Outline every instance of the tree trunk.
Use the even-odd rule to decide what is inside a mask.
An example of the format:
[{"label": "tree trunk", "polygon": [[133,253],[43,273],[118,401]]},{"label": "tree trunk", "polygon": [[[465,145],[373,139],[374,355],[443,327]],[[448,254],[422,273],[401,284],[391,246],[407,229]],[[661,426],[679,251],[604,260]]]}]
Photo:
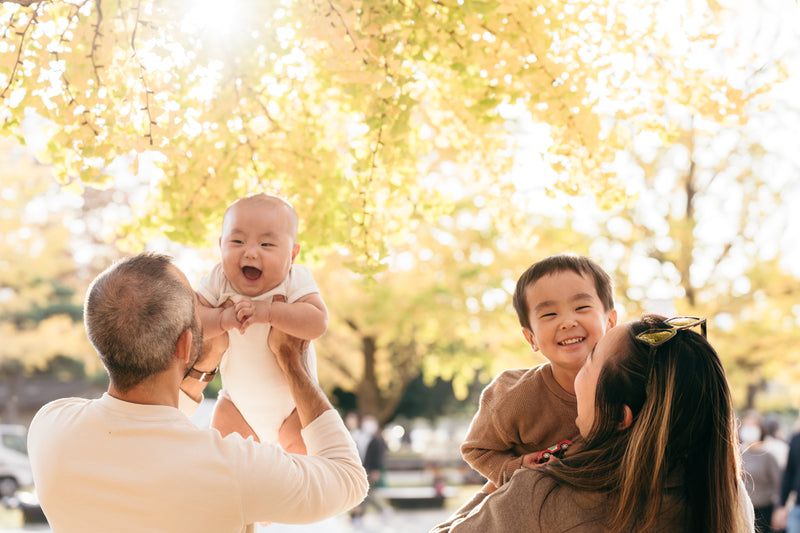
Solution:
[{"label": "tree trunk", "polygon": [[22,379],[22,365],[17,361],[12,361],[11,364],[5,364],[2,372],[5,376],[8,389],[8,397],[4,405],[2,416],[3,422],[7,424],[17,424],[19,419],[19,397]]},{"label": "tree trunk", "polygon": [[375,364],[376,352],[376,339],[371,336],[364,336],[362,339],[362,352],[364,367],[363,374],[358,386],[357,395],[357,410],[362,415],[371,414],[369,415],[379,416],[381,402],[380,393],[378,389]]}]

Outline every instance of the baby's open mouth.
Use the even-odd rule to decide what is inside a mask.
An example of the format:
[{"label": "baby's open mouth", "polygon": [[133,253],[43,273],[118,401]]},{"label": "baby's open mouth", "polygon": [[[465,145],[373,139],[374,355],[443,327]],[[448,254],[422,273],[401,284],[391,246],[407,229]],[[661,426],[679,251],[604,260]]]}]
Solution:
[{"label": "baby's open mouth", "polygon": [[247,266],[242,268],[242,272],[245,278],[252,281],[256,280],[260,277],[262,273],[259,269],[252,267]]}]

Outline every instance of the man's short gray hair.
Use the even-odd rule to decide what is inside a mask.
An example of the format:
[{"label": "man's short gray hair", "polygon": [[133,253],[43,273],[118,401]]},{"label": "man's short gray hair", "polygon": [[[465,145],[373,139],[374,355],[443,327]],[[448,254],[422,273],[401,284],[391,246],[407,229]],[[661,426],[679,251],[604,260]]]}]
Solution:
[{"label": "man's short gray hair", "polygon": [[89,287],[84,305],[84,319],[88,338],[98,353],[115,387],[125,392],[151,376],[168,368],[174,356],[177,342],[181,334],[195,323],[194,293],[178,276],[170,257],[162,254],[146,252],[119,261],[100,274]]}]

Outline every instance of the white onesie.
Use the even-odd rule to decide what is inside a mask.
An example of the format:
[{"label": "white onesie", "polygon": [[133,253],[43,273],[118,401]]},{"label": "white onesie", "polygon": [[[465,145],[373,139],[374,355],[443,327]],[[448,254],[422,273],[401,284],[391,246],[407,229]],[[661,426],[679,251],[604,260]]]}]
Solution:
[{"label": "white onesie", "polygon": [[[252,324],[242,335],[236,330],[228,330],[229,346],[223,357],[220,366],[223,388],[222,394],[227,394],[262,442],[278,443],[278,431],[285,418],[290,415],[295,406],[288,384],[268,344],[269,324]],[[289,304],[306,295],[320,292],[308,268],[301,265],[292,265],[289,274],[277,287],[250,299],[271,302],[274,295],[284,295]],[[246,297],[237,292],[223,272],[222,266],[219,262],[199,283],[197,292],[207,300],[211,306],[217,307],[230,298],[235,303]],[[313,344],[309,344],[307,358],[312,375],[316,377],[316,359]]]}]

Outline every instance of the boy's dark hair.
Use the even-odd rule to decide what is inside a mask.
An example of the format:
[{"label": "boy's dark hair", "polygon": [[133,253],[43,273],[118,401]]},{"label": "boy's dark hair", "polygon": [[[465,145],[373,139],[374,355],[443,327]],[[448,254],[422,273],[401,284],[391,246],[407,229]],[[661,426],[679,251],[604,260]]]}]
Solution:
[{"label": "boy's dark hair", "polygon": [[564,253],[550,256],[535,263],[528,268],[517,281],[513,301],[513,305],[522,327],[530,330],[529,312],[528,303],[525,297],[526,288],[545,276],[564,271],[572,271],[582,276],[588,276],[593,280],[599,298],[603,305],[606,313],[614,309],[613,290],[613,283],[609,275],[596,263],[587,257],[569,253]]}]

